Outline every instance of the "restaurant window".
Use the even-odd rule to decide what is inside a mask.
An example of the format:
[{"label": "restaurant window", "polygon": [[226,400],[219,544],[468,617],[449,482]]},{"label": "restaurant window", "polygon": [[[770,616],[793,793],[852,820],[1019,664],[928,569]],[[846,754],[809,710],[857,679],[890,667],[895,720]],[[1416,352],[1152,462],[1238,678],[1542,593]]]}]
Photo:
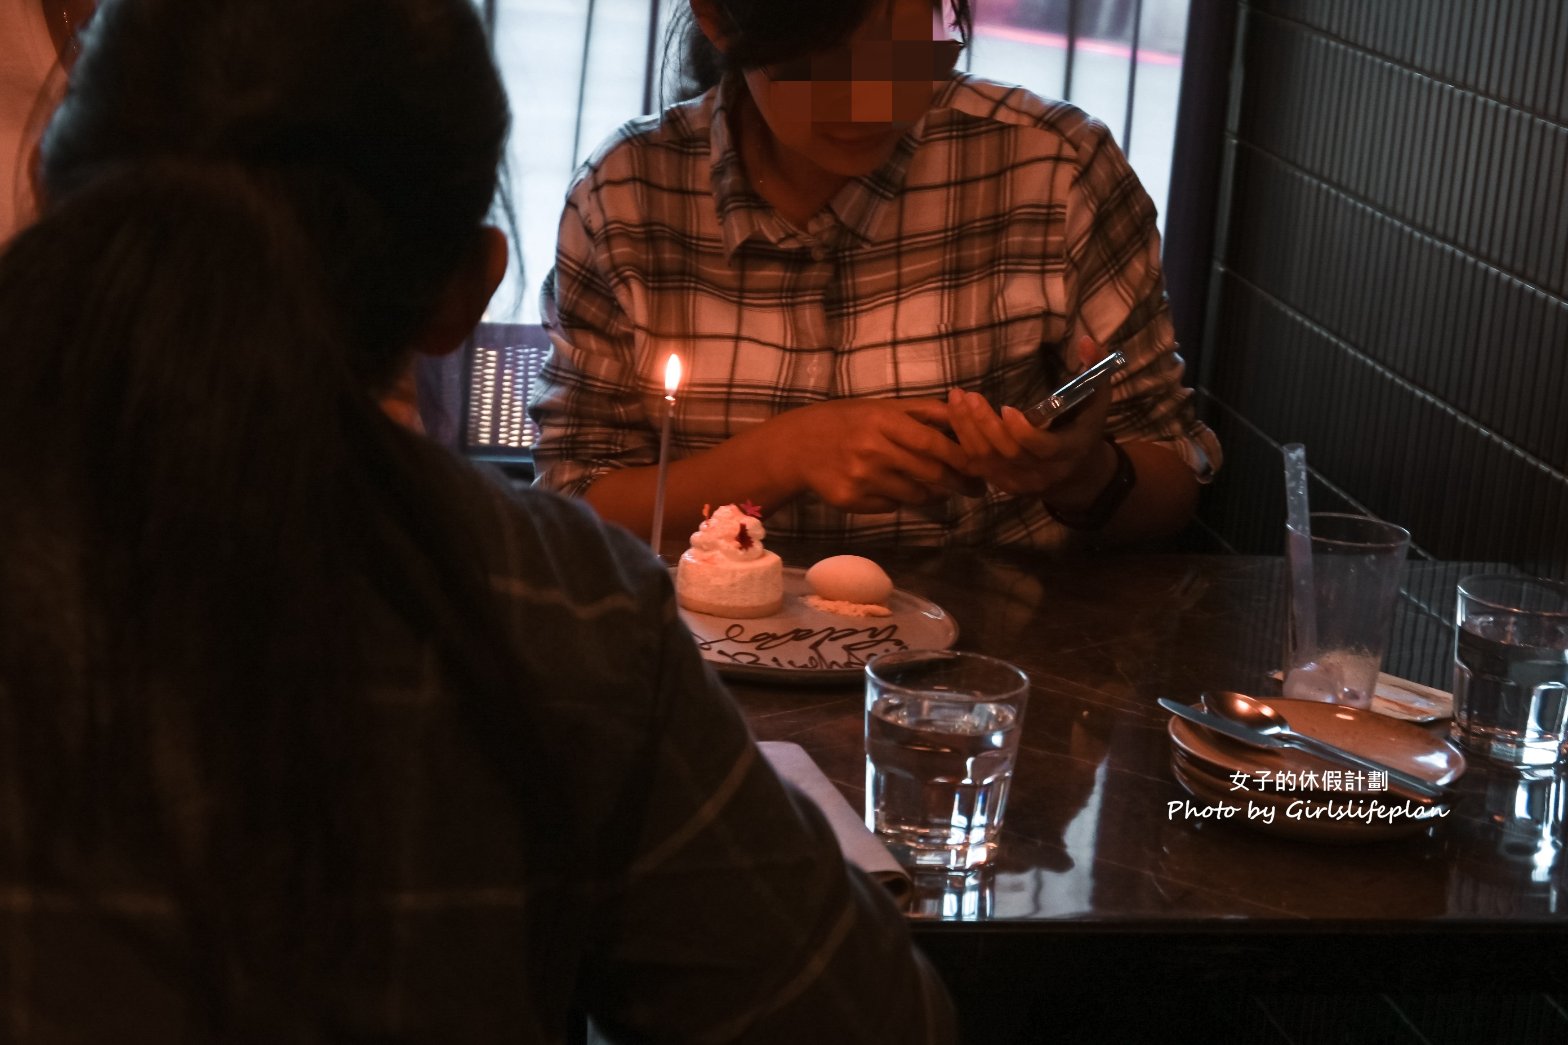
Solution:
[{"label": "restaurant window", "polygon": [[[510,191],[517,214],[521,273],[515,266],[492,304],[492,322],[538,324],[538,288],[553,262],[557,226],[567,185],[577,164],[625,120],[658,107],[658,65],[663,56],[665,29],[672,13],[685,7],[687,0],[478,0],[491,22],[497,60],[512,100],[514,124],[509,159]],[[1108,124],[1162,214],[1166,208],[1189,0],[972,0],[976,29],[965,67],[978,75],[1018,83],[1042,95],[1070,100]]]}]

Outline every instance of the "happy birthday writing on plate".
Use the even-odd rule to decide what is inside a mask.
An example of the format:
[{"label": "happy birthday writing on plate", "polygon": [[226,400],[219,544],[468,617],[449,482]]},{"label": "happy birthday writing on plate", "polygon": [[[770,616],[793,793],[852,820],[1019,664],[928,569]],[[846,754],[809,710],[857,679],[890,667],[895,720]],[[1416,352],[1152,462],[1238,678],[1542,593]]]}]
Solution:
[{"label": "happy birthday writing on plate", "polygon": [[775,667],[796,670],[827,670],[860,668],[874,655],[907,648],[907,644],[899,638],[897,624],[853,628],[841,627],[796,628],[748,633],[746,625],[735,623],[729,625],[721,635],[710,638],[696,636],[698,649],[737,665]]}]

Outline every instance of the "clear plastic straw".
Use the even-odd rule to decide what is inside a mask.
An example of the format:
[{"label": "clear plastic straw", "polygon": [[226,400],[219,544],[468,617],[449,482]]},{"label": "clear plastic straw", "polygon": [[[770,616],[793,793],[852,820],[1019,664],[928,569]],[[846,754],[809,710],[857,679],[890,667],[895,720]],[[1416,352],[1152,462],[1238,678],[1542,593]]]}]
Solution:
[{"label": "clear plastic straw", "polygon": [[1311,534],[1308,498],[1308,476],[1304,446],[1298,442],[1282,446],[1287,512],[1287,553],[1292,581],[1292,604],[1298,662],[1317,655],[1315,604],[1313,581]]}]

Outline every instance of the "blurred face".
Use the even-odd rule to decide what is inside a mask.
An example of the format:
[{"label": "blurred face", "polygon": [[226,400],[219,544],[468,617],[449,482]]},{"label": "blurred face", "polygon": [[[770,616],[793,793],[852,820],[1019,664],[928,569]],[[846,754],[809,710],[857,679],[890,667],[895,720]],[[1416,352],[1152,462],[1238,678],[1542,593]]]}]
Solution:
[{"label": "blurred face", "polygon": [[850,177],[871,173],[889,156],[902,134],[928,110],[935,91],[955,67],[961,45],[945,36],[940,7],[929,0],[887,0],[842,46],[790,62],[746,71],[745,80],[759,112],[778,144],[831,173]]}]

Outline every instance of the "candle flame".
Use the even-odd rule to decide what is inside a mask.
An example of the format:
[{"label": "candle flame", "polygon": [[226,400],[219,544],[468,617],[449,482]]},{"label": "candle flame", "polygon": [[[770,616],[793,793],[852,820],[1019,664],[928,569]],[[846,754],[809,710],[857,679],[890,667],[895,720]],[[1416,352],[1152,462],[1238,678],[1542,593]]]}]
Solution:
[{"label": "candle flame", "polygon": [[682,374],[681,360],[677,354],[672,353],[668,358],[665,371],[665,388],[667,397],[673,397],[680,385]]}]

